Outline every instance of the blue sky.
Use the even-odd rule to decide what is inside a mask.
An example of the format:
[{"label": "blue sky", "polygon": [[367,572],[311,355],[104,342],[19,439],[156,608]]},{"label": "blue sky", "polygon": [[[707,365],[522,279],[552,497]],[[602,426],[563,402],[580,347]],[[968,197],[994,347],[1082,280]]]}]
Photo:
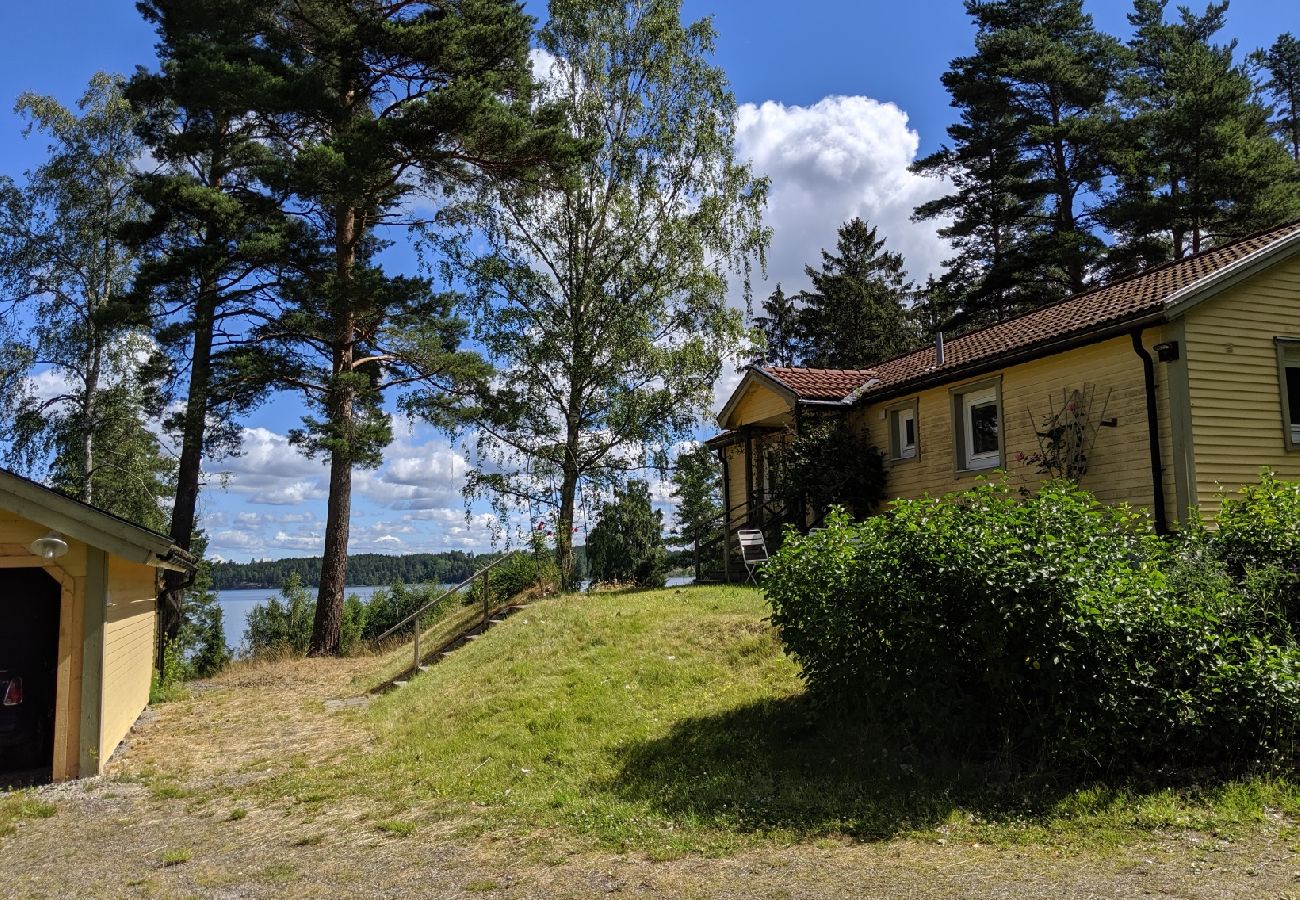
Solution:
[{"label": "blue sky", "polygon": [[[911,160],[940,146],[953,115],[939,80],[950,57],[969,52],[973,33],[959,0],[727,0],[685,0],[686,16],[714,15],[719,37],[717,60],[728,72],[739,103],[738,150],[773,181],[767,221],[774,230],[767,285],[756,285],[755,296],[763,296],[777,280],[798,290],[803,266],[833,241],[837,225],[857,214],[880,226],[893,248],[902,250],[916,279],[936,271],[945,250],[932,225],[909,222],[912,207],[942,191],[942,185],[916,178],[905,171]],[[0,115],[0,172],[16,176],[40,160],[44,144],[21,136],[21,122],[6,110],[19,93],[29,89],[73,103],[95,70],[129,73],[138,65],[153,65],[153,34],[128,0],[48,0],[5,4],[0,33]],[[271,558],[319,553],[324,515],[324,471],[289,448],[284,437],[302,413],[292,397],[278,397],[248,418],[244,454],[236,459],[212,462],[201,510],[214,553],[228,559]],[[465,449],[428,429],[398,423],[399,436],[379,470],[357,475],[352,550],[392,552],[488,548],[492,536],[482,509],[474,509],[468,523],[459,491],[467,465]],[[1243,52],[1270,43],[1282,31],[1300,32],[1300,7],[1292,0],[1232,0],[1225,37],[1238,38]],[[1103,29],[1124,37],[1129,2],[1094,0],[1087,6]],[[735,381],[731,373],[717,387],[721,398]],[[545,14],[544,2],[528,2],[533,15]]]}]

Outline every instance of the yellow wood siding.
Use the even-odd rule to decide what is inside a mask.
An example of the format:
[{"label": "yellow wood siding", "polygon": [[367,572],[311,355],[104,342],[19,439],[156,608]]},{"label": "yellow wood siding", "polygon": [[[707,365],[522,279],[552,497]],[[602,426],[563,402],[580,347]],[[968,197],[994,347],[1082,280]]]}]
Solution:
[{"label": "yellow wood siding", "polygon": [[[1004,461],[1008,477],[1015,486],[1034,487],[1043,477],[1020,459],[1039,451],[1034,431],[1054,399],[1059,410],[1063,390],[1075,390],[1091,384],[1095,391],[1094,416],[1100,420],[1108,392],[1110,396],[1103,416],[1116,419],[1116,427],[1099,427],[1089,468],[1081,484],[1107,502],[1126,502],[1149,509],[1153,499],[1143,367],[1127,335],[1054,355],[863,408],[853,414],[868,442],[886,451],[889,445],[887,409],[914,396],[918,399],[917,457],[889,463],[887,490],[890,498],[913,498],[925,494],[938,495],[970,486],[982,472],[957,472],[953,422],[953,390],[995,379],[1000,381]],[[1167,374],[1157,362],[1156,369],[1167,512],[1173,513],[1174,488],[1168,416]],[[1150,328],[1142,338],[1148,349],[1163,339],[1163,332]]]},{"label": "yellow wood siding", "polygon": [[783,395],[763,382],[755,380],[748,387],[733,409],[730,420],[732,428],[742,424],[755,424],[775,421],[786,422],[792,421],[792,409],[790,401]]},{"label": "yellow wood siding", "polygon": [[106,761],[129,730],[148,702],[152,668],[156,602],[156,576],[153,568],[128,562],[117,557],[110,557],[108,569],[108,593],[104,632],[104,654],[101,715],[100,764]]},{"label": "yellow wood siding", "polygon": [[1195,497],[1203,514],[1212,518],[1218,511],[1220,489],[1232,491],[1258,479],[1261,468],[1270,467],[1285,479],[1300,480],[1300,452],[1286,450],[1275,340],[1276,336],[1300,337],[1300,259],[1292,257],[1204,302],[1186,313],[1184,329],[1192,439],[1195,453]]}]

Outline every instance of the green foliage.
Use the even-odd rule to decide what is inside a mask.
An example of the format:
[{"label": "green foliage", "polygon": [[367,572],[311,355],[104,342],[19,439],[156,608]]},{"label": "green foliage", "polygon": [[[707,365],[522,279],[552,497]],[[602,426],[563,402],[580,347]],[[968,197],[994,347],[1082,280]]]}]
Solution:
[{"label": "green foliage", "polygon": [[294,572],[285,582],[278,597],[269,597],[265,604],[258,604],[249,611],[244,638],[245,651],[251,656],[267,653],[304,655],[310,643],[314,613],[307,589]]},{"label": "green foliage", "polygon": [[558,591],[561,584],[560,571],[548,538],[545,523],[538,523],[529,535],[529,550],[515,554],[492,570],[488,577],[491,594],[496,602],[506,601],[531,590]]},{"label": "green foliage", "polygon": [[795,366],[800,358],[799,309],[793,296],[787,296],[778,282],[774,290],[762,304],[762,315],[755,316],[753,322],[764,338],[763,350],[756,362],[763,365],[776,366]]},{"label": "green foliage", "polygon": [[1300,162],[1300,41],[1289,33],[1283,33],[1269,49],[1252,54],[1251,61],[1267,74],[1263,86],[1272,99],[1275,116],[1272,124],[1276,134],[1290,150],[1293,158]]},{"label": "green foliage", "polygon": [[823,250],[820,270],[808,266],[804,270],[813,287],[799,293],[797,298],[802,305],[797,316],[800,352],[804,365],[834,368],[865,368],[909,350],[916,344],[918,336],[905,309],[915,290],[907,280],[902,254],[884,251],[885,237],[877,238],[877,227],[870,227],[860,218],[855,218],[838,228],[836,254]]},{"label": "green foliage", "polygon": [[915,218],[950,220],[938,232],[952,241],[958,255],[947,261],[940,287],[957,301],[945,326],[965,328],[988,323],[1084,288],[1085,280],[1102,255],[1103,243],[1093,232],[1093,219],[1083,200],[1102,183],[1106,145],[1115,138],[1105,127],[1117,76],[1118,42],[1098,31],[1079,0],[1007,0],[991,3],[968,0],[965,7],[977,28],[974,54],[954,59],[942,79],[961,118],[947,129],[951,144],[918,161],[913,168],[923,174],[948,177],[953,191],[917,208]]},{"label": "green foliage", "polygon": [[729,277],[738,273],[748,292],[750,268],[763,254],[768,235],[761,222],[767,184],[735,157],[736,104],[723,71],[710,60],[716,37],[710,20],[683,23],[681,0],[553,0],[537,41],[553,61],[538,98],[562,113],[565,127],[590,151],[567,179],[539,185],[494,185],[453,212],[463,227],[458,240],[438,246],[470,288],[464,307],[475,320],[475,335],[501,373],[477,398],[483,413],[469,493],[490,497],[502,518],[521,509],[554,511],[557,556],[567,585],[573,583],[572,528],[580,495],[597,496],[617,486],[645,460],[667,466],[666,448],[689,434],[709,406],[724,360],[738,353],[744,333],[740,313],[727,303]]},{"label": "green foliage", "polygon": [[[74,111],[47,96],[22,94],[15,109],[33,130],[49,137],[48,157],[19,184],[0,177],[0,319],[18,318],[33,323],[22,336],[4,328],[6,362],[0,375],[12,392],[0,403],[12,416],[3,432],[9,464],[79,498],[149,528],[164,525],[163,499],[170,495],[173,466],[146,425],[146,406],[154,400],[139,362],[149,343],[139,328],[122,323],[117,314],[140,260],[138,253],[121,239],[121,233],[145,213],[132,189],[143,145],[135,132],[140,119],[123,97],[120,77],[96,73]],[[52,396],[38,397],[26,390],[21,378],[32,373],[20,364],[39,360],[62,386]]]},{"label": "green foliage", "polygon": [[161,668],[153,671],[151,679],[149,703],[153,704],[172,702],[186,697],[188,693],[185,684],[188,674],[188,669],[183,647],[179,641],[172,640],[165,643],[163,650]]},{"label": "green foliage", "polygon": [[1300,635],[1300,484],[1279,480],[1274,473],[1265,470],[1258,484],[1244,486],[1237,495],[1224,498],[1216,522],[1216,531],[1197,534],[1216,556],[1224,562],[1230,575],[1254,594],[1281,633],[1275,636],[1278,641]]},{"label": "green foliage", "polygon": [[1200,16],[1183,6],[1174,21],[1166,21],[1167,0],[1137,0],[1129,20],[1134,29],[1121,94],[1124,122],[1115,132],[1112,167],[1119,182],[1100,212],[1103,223],[1117,238],[1107,262],[1110,271],[1120,275],[1149,264],[1200,252],[1227,236],[1238,236],[1295,218],[1300,212],[1300,168],[1272,133],[1268,110],[1259,100],[1247,69],[1234,60],[1235,42],[1220,45],[1211,42],[1224,25],[1228,3],[1211,3]]},{"label": "green foliage", "polygon": [[168,639],[168,643],[176,643],[181,648],[185,661],[187,678],[206,678],[216,674],[230,662],[231,654],[225,638],[223,610],[218,602],[212,578],[212,564],[206,559],[207,537],[202,531],[196,531],[190,541],[192,551],[198,558],[198,566],[191,583],[182,596],[180,626],[177,637]]},{"label": "green foliage", "polygon": [[663,518],[661,512],[652,508],[648,483],[633,480],[623,489],[615,492],[615,501],[603,505],[597,523],[589,533],[586,545],[593,582],[631,583],[641,587],[661,587],[665,584],[667,559],[663,539]]},{"label": "green foliage", "polygon": [[1168,0],[1134,0],[1128,46],[1097,29],[1082,0],[966,0],[966,9],[976,27],[974,53],[955,58],[942,79],[960,118],[948,128],[949,144],[913,164],[916,173],[947,178],[949,192],[916,208],[915,219],[940,221],[939,231],[957,250],[940,279],[926,293],[923,318],[932,330],[963,330],[1000,320],[1089,287],[1098,274],[1122,276],[1300,216],[1295,116],[1300,52],[1287,35],[1253,60],[1269,73],[1264,86],[1279,113],[1272,123],[1246,68],[1234,58],[1235,44],[1213,44],[1229,4],[1211,3],[1199,14],[1184,6],[1167,22]]},{"label": "green foliage", "polygon": [[[946,498],[896,502],[887,513],[856,524],[837,512],[822,532],[789,538],[766,569],[766,588],[782,638],[815,695],[871,722],[900,745],[970,759],[1001,758],[1014,767],[1071,767],[1088,771],[1162,770],[1206,766],[1226,770],[1288,763],[1300,732],[1300,650],[1264,626],[1269,611],[1199,542],[1180,543],[1158,538],[1142,514],[1105,505],[1067,482],[1047,482],[1037,494],[1020,497],[1003,483],[988,483]],[[1280,506],[1272,492],[1264,505]]]},{"label": "green foliage", "polygon": [[677,502],[675,517],[677,526],[669,541],[672,545],[685,548],[687,560],[696,567],[697,575],[701,563],[699,549],[700,544],[719,542],[723,535],[722,469],[715,452],[704,444],[698,444],[689,450],[678,455],[672,476],[673,492]]},{"label": "green foliage", "polygon": [[776,449],[777,491],[787,511],[808,510],[812,522],[820,521],[834,505],[845,507],[858,518],[873,513],[885,495],[886,472],[883,453],[875,447],[863,447],[861,439],[842,418],[810,419]]}]

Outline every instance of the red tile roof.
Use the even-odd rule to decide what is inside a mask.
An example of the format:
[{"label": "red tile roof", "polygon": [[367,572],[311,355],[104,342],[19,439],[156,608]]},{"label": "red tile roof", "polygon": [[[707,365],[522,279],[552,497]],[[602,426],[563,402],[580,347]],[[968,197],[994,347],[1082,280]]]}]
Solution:
[{"label": "red tile roof", "polygon": [[874,377],[874,371],[866,369],[827,369],[792,367],[763,367],[763,371],[792,391],[802,399],[842,400]]},{"label": "red tile roof", "polygon": [[936,366],[936,349],[930,345],[883,362],[869,370],[840,370],[773,367],[763,370],[804,399],[850,400],[896,390],[916,382],[958,377],[962,372],[1005,356],[1032,355],[1055,345],[1089,337],[1130,324],[1162,317],[1166,309],[1217,275],[1253,255],[1276,248],[1283,241],[1300,237],[1300,222],[1294,222],[1171,263],[1167,263],[1130,278],[1061,300],[1017,317],[946,341],[944,365]]}]

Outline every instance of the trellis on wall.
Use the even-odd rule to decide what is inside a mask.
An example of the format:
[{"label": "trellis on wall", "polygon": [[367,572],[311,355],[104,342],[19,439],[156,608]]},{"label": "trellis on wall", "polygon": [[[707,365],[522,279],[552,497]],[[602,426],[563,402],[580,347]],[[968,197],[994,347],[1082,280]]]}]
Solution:
[{"label": "trellis on wall", "polygon": [[1039,448],[1037,452],[1024,456],[1025,465],[1036,465],[1039,473],[1053,478],[1064,479],[1078,483],[1087,473],[1098,430],[1103,425],[1113,425],[1115,421],[1105,418],[1113,390],[1107,391],[1098,408],[1096,386],[1085,383],[1080,389],[1062,389],[1059,403],[1054,395],[1048,396],[1049,412],[1040,417],[1027,410]]}]

